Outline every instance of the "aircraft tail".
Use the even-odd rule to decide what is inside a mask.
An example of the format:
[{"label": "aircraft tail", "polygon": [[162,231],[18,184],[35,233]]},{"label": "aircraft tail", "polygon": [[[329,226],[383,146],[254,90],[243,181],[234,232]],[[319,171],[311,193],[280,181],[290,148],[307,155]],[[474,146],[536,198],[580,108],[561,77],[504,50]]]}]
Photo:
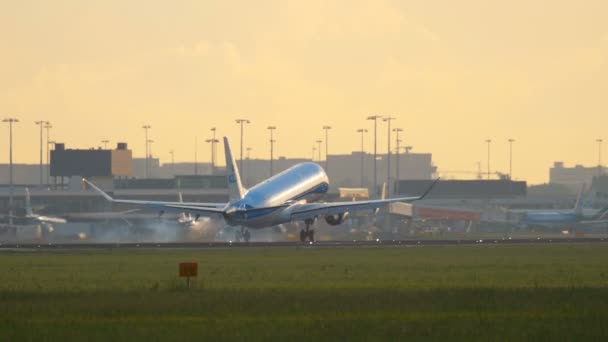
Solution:
[{"label": "aircraft tail", "polygon": [[26,187],[25,190],[25,206],[26,216],[33,216],[33,211],[31,203],[29,188]]},{"label": "aircraft tail", "polygon": [[228,179],[229,201],[241,200],[244,196],[246,191],[242,185],[241,178],[239,172],[238,166],[232,154],[228,139],[227,137],[224,137],[224,142],[226,163],[227,175]]},{"label": "aircraft tail", "polygon": [[593,204],[595,203],[597,196],[598,192],[595,185],[593,183],[586,193],[583,197],[583,209],[588,209],[593,208]]},{"label": "aircraft tail", "polygon": [[578,193],[577,198],[574,209],[574,213],[577,215],[581,216],[583,213],[583,205],[585,201],[584,202],[583,194],[586,186],[584,183],[581,187],[581,188]]}]

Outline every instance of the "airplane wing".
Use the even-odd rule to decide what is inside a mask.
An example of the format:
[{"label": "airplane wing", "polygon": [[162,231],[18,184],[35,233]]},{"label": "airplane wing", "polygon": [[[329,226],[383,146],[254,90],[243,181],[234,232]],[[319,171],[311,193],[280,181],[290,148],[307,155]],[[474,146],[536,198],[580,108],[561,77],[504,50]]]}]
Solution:
[{"label": "airplane wing", "polygon": [[191,213],[195,213],[201,216],[210,216],[221,215],[224,213],[223,208],[226,204],[222,203],[187,203],[173,202],[153,201],[137,200],[115,199],[110,196],[92,183],[85,179],[82,180],[103,196],[107,201],[114,203],[121,203],[139,205],[165,211],[171,211],[180,213],[186,211]]},{"label": "airplane wing", "polygon": [[342,213],[377,209],[388,205],[394,202],[412,202],[421,199],[419,195],[418,197],[413,197],[397,198],[382,200],[376,200],[349,202],[316,203],[302,204],[295,204],[292,206],[291,219],[294,221],[310,218],[323,215],[333,215]]},{"label": "airplane wing", "polygon": [[586,221],[581,221],[574,224],[574,226],[591,226],[604,225],[608,225],[608,220],[590,220]]},{"label": "airplane wing", "polygon": [[408,197],[386,199],[361,201],[351,202],[314,203],[302,204],[294,204],[291,208],[291,217],[292,221],[301,220],[323,215],[333,215],[348,212],[371,210],[377,209],[388,205],[395,202],[411,202],[423,199],[435,185],[439,179],[436,179],[422,196]]}]

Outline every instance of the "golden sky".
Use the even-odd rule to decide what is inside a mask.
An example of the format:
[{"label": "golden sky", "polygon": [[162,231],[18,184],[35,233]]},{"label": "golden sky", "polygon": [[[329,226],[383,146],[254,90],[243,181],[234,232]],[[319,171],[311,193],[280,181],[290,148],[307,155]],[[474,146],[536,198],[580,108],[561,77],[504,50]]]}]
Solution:
[{"label": "golden sky", "polygon": [[[322,125],[330,125],[330,154],[360,149],[357,128],[373,129],[366,116],[374,114],[396,116],[393,126],[404,129],[403,140],[419,152],[431,152],[440,170],[476,170],[478,161],[486,164],[486,139],[492,139],[492,170],[508,171],[508,138],[514,138],[514,177],[536,183],[548,181],[548,169],[556,159],[571,164],[597,165],[597,138],[603,138],[608,151],[608,1],[517,0],[509,1],[468,0],[452,1],[331,0],[181,1],[62,1],[21,0],[0,2],[0,117],[17,117],[21,122],[15,126],[15,163],[37,163],[40,135],[34,120],[52,121],[51,139],[77,149],[99,146],[102,139],[128,142],[137,157],[144,154],[143,124],[150,124],[153,154],[167,161],[173,148],[177,162],[193,160],[195,135],[199,137],[199,160],[209,160],[207,140],[213,125],[237,146],[239,128],[234,119],[243,117],[253,121],[246,129],[245,144],[252,147],[252,157],[268,158],[269,149],[267,125],[276,125],[276,155],[309,158],[314,141],[323,137]],[[0,132],[0,162],[8,162],[8,128],[5,123]],[[379,125],[379,150],[386,151],[386,125]],[[372,135],[367,135],[367,151],[372,150]]]}]

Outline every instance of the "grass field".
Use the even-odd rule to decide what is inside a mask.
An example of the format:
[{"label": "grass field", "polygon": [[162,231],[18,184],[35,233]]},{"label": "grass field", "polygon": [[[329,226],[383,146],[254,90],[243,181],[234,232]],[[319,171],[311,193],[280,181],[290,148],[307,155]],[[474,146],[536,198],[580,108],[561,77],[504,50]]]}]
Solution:
[{"label": "grass field", "polygon": [[[126,250],[47,252],[0,252],[0,341],[84,340],[88,341],[247,340],[443,340],[608,340],[608,244],[570,245],[448,246],[401,248],[303,248],[172,250]],[[199,276],[193,289],[186,289],[183,281],[177,277],[177,264],[182,261],[199,262]]]}]

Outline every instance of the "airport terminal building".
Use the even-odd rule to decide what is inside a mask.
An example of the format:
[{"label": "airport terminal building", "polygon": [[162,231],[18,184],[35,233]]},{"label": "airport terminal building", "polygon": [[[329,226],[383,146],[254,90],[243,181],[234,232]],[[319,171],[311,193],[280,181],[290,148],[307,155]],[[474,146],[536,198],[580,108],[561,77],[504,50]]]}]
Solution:
[{"label": "airport terminal building", "polygon": [[573,167],[566,167],[563,162],[555,162],[553,167],[549,171],[549,183],[563,185],[577,192],[583,184],[590,185],[593,181],[594,177],[605,174],[605,170],[601,166],[587,167],[580,165],[576,165]]}]

